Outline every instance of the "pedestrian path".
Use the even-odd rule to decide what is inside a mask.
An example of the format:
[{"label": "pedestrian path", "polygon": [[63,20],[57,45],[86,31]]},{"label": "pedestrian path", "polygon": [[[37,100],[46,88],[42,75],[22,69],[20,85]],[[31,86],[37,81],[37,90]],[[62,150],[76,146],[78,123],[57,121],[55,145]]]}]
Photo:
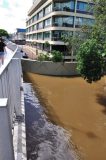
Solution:
[{"label": "pedestrian path", "polygon": [[37,56],[36,53],[36,48],[34,48],[26,45],[24,46],[23,47],[23,51],[27,54],[29,58],[34,60],[34,58],[35,60]]}]

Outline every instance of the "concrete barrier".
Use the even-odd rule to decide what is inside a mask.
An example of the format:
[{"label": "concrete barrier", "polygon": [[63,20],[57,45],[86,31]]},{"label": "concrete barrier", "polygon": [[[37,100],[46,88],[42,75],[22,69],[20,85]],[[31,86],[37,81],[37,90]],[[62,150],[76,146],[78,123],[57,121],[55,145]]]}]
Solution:
[{"label": "concrete barrier", "polygon": [[39,61],[26,59],[22,59],[22,67],[23,71],[28,72],[30,72],[44,75],[63,76],[72,76],[79,75],[77,71],[76,66],[77,63],[75,62],[58,62],[54,63],[56,62],[46,61],[41,61],[41,62]]},{"label": "concrete barrier", "polygon": [[4,63],[0,68],[0,160],[25,160],[27,159],[26,154],[26,139],[25,120],[24,101],[24,96],[21,90],[22,86],[22,76],[21,59],[16,57],[20,57],[19,53],[17,53],[17,51],[18,47],[14,52],[7,48],[6,47],[6,51],[7,53],[5,57]]}]

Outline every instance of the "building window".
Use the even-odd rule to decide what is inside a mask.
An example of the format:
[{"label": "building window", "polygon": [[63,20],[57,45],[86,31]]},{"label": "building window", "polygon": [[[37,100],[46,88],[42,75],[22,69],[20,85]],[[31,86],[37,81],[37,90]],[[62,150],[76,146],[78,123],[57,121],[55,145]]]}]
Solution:
[{"label": "building window", "polygon": [[37,38],[37,34],[34,34],[33,37],[34,40],[38,39]]},{"label": "building window", "polygon": [[28,22],[29,26],[31,24],[31,20],[29,20]]},{"label": "building window", "polygon": [[43,16],[43,11],[40,11],[38,14],[38,19],[42,18]]},{"label": "building window", "polygon": [[26,26],[28,26],[28,20],[26,23]]},{"label": "building window", "polygon": [[31,35],[33,34],[29,35],[29,39],[32,40],[33,39],[33,35]]},{"label": "building window", "polygon": [[85,18],[81,17],[76,17],[75,22],[75,27],[80,27],[84,25],[92,26],[94,23],[94,19]]},{"label": "building window", "polygon": [[66,0],[66,2],[54,2],[54,5],[53,10],[56,11],[70,11],[68,12],[73,11],[74,11],[75,7],[75,3],[74,0]]},{"label": "building window", "polygon": [[43,22],[39,22],[41,23],[38,23],[38,29],[42,29],[43,27]]},{"label": "building window", "polygon": [[55,41],[64,41],[62,40],[63,36],[69,36],[73,34],[73,32],[69,31],[65,31],[55,30],[57,31],[52,31],[52,40]]},{"label": "building window", "polygon": [[37,30],[37,25],[35,23],[34,28],[34,30]]},{"label": "building window", "polygon": [[50,31],[46,32],[44,32],[44,40],[50,40]]},{"label": "building window", "polygon": [[34,21],[34,17],[32,17],[32,24]]},{"label": "building window", "polygon": [[43,44],[41,43],[37,43],[36,46],[37,49],[39,49],[43,50]]},{"label": "building window", "polygon": [[93,4],[84,2],[77,2],[77,12],[80,13],[87,13],[85,14],[89,13],[87,14],[93,14]]},{"label": "building window", "polygon": [[31,27],[29,27],[29,32],[31,32]]},{"label": "building window", "polygon": [[32,27],[32,31],[34,31],[34,24]]},{"label": "building window", "polygon": [[44,9],[44,14],[46,15],[50,13],[51,11],[52,13],[52,4],[51,4]]},{"label": "building window", "polygon": [[74,18],[70,16],[66,16],[62,17],[63,16],[59,17],[54,17],[53,22],[53,26],[57,26],[66,27],[73,27],[73,20]]},{"label": "building window", "polygon": [[43,33],[38,33],[37,35],[37,39],[40,40],[40,39],[43,40]]},{"label": "building window", "polygon": [[37,16],[35,14],[33,17],[33,22],[36,22],[37,18]]},{"label": "building window", "polygon": [[44,26],[46,27],[51,26],[52,20],[50,17],[48,20],[47,18],[44,22]]}]

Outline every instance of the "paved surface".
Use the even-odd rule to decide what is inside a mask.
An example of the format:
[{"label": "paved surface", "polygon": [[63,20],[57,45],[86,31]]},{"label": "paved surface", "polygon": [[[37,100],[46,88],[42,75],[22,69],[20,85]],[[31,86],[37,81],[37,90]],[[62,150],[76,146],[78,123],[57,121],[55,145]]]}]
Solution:
[{"label": "paved surface", "polygon": [[25,117],[24,102],[24,94],[22,90],[21,93],[21,116],[16,117],[14,125],[13,139],[14,151],[15,160],[27,160],[26,147],[26,132],[25,121]]},{"label": "paved surface", "polygon": [[34,60],[35,59],[37,58],[36,52],[36,48],[31,47],[26,45],[25,44],[22,48],[23,51],[27,54],[29,58]]}]

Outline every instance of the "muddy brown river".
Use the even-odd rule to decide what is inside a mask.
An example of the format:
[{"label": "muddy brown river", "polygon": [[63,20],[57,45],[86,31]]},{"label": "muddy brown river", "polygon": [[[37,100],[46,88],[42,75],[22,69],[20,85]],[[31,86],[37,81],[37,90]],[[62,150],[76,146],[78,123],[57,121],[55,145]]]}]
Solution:
[{"label": "muddy brown river", "polygon": [[86,160],[106,160],[106,86],[105,88],[106,83],[105,81],[106,77],[102,78],[102,80],[98,82],[93,84],[89,84],[79,77],[52,77],[40,75],[29,73],[28,73],[24,76],[28,78],[26,79],[33,84],[35,90],[37,90],[38,95],[41,102],[46,108],[47,109],[47,113],[51,121],[61,126],[69,131],[71,136],[72,141],[79,153],[80,153],[81,159]]}]

